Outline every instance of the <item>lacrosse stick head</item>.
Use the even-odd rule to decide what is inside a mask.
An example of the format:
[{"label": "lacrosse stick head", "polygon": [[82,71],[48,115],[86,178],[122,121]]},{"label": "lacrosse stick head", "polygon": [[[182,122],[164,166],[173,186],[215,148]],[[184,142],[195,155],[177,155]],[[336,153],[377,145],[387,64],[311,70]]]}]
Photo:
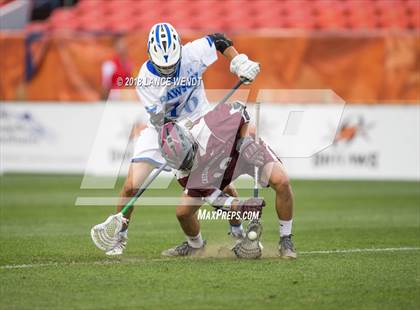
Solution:
[{"label": "lacrosse stick head", "polygon": [[[263,248],[260,240],[262,232],[262,226],[259,221],[255,220],[255,221],[250,222],[244,239],[234,246],[232,250],[236,256],[236,257],[246,259],[257,259],[261,257]],[[248,235],[252,230],[257,234],[257,238],[253,240],[249,239]]]},{"label": "lacrosse stick head", "polygon": [[124,220],[122,212],[117,214],[109,216],[104,222],[96,225],[91,229],[91,236],[92,240],[97,247],[102,250],[107,251],[111,249],[115,246],[118,241],[118,234],[121,230],[123,226]]}]

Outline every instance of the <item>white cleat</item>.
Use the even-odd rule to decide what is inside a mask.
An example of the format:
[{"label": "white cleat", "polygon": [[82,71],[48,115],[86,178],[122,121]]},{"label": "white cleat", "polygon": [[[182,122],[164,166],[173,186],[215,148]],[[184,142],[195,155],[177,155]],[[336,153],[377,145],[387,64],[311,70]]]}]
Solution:
[{"label": "white cleat", "polygon": [[116,245],[110,250],[104,253],[108,256],[115,256],[122,255],[127,245],[127,241],[128,239],[124,233],[124,235],[120,233],[120,236],[118,241]]}]

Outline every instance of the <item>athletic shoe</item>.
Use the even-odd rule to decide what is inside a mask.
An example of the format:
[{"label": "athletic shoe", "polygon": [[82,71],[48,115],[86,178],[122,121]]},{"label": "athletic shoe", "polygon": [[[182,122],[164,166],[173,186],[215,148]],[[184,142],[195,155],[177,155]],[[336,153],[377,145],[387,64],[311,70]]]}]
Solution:
[{"label": "athletic shoe", "polygon": [[205,239],[203,242],[203,246],[199,248],[195,248],[191,247],[187,241],[186,241],[179,245],[173,248],[166,250],[161,253],[162,256],[174,257],[181,256],[194,256],[202,254],[204,250],[206,243]]},{"label": "athletic shoe", "polygon": [[109,256],[115,256],[122,255],[124,250],[125,249],[127,245],[128,239],[125,234],[122,234],[120,233],[118,242],[117,243],[112,249],[104,253]]},{"label": "athletic shoe", "polygon": [[293,243],[291,237],[292,237],[291,233],[290,235],[280,237],[279,248],[280,258],[291,259],[295,259],[297,258],[297,254],[295,251]]}]

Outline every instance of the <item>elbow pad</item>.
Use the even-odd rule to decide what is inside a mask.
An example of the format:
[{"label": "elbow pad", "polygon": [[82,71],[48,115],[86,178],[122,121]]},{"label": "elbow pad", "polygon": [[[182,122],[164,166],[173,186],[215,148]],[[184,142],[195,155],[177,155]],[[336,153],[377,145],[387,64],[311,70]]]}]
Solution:
[{"label": "elbow pad", "polygon": [[217,50],[223,54],[225,50],[229,47],[233,45],[233,42],[222,33],[214,33],[207,36],[214,42],[216,50]]}]

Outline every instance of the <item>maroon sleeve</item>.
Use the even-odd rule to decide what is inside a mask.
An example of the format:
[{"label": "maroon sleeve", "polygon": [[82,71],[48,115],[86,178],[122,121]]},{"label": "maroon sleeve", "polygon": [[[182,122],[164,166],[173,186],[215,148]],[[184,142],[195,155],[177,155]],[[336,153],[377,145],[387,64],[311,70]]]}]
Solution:
[{"label": "maroon sleeve", "polygon": [[241,128],[245,123],[249,122],[249,118],[245,106],[236,102],[232,104],[223,104],[216,106],[216,108],[206,114],[204,117],[205,122],[212,132],[212,134],[218,138],[223,141],[227,141],[236,137]]},{"label": "maroon sleeve", "polygon": [[188,194],[193,197],[209,197],[214,191],[222,188],[231,182],[233,172],[237,159],[236,144],[241,127],[248,121],[245,107],[239,103],[219,105],[200,119],[204,121],[205,125],[197,136],[200,144],[206,149],[196,153],[196,159],[195,167],[188,176],[183,176],[177,181],[186,189]]}]

